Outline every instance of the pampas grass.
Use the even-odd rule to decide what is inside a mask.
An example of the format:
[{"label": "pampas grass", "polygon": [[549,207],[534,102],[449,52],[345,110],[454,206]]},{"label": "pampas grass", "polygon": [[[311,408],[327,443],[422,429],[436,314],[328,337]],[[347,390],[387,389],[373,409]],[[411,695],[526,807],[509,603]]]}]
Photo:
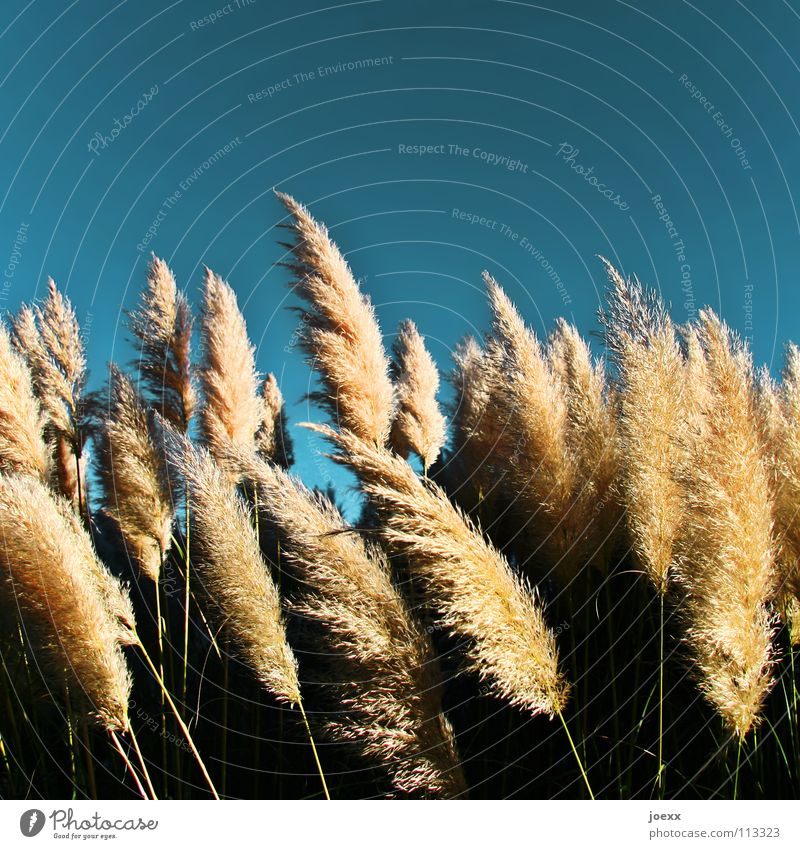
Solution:
[{"label": "pampas grass", "polygon": [[278,592],[262,558],[258,540],[245,505],[227,476],[220,469],[206,450],[193,448],[186,442],[166,435],[173,442],[169,457],[191,488],[193,508],[191,515],[191,550],[193,567],[219,623],[223,626],[236,648],[263,686],[279,700],[295,705],[299,704],[300,695],[296,661],[286,639],[281,603]]},{"label": "pampas grass", "polygon": [[646,292],[637,280],[626,280],[608,261],[604,260],[612,288],[608,296],[608,310],[602,316],[607,343],[612,353],[619,383],[619,451],[624,460],[622,466],[624,501],[631,544],[641,566],[659,591],[664,592],[669,582],[675,537],[683,521],[684,501],[682,490],[676,479],[676,471],[681,458],[681,435],[685,427],[685,382],[684,363],[674,326],[662,302],[654,293]]},{"label": "pampas grass", "polygon": [[675,577],[685,595],[680,612],[687,624],[687,641],[695,659],[703,693],[735,733],[742,737],[755,723],[772,684],[774,622],[768,606],[776,587],[771,495],[758,427],[752,368],[749,354],[711,310],[701,311],[698,333],[707,368],[708,392],[704,397],[697,429],[688,435],[688,451],[677,477],[686,501],[685,520],[675,537]]},{"label": "pampas grass", "polygon": [[[208,270],[203,295],[198,413],[195,417],[190,309],[167,265],[156,257],[130,326],[140,355],[135,379],[112,366],[107,404],[85,393],[86,367],[75,310],[51,282],[44,302],[20,309],[10,334],[0,327],[0,790],[3,796],[156,795],[147,767],[158,763],[165,796],[179,798],[217,792],[203,758],[215,755],[225,796],[314,796],[307,750],[285,736],[283,702],[301,713],[326,794],[328,788],[303,704],[328,737],[324,757],[337,796],[466,796],[571,796],[580,777],[607,797],[719,795],[795,795],[800,786],[797,670],[790,640],[798,637],[800,351],[791,345],[781,379],[755,374],[749,351],[711,310],[679,328],[659,297],[606,264],[612,285],[603,323],[610,354],[608,372],[575,327],[562,320],[540,342],[498,283],[486,276],[493,324],[481,343],[469,338],[456,348],[449,433],[436,401],[438,370],[412,321],[401,324],[390,368],[376,314],[324,227],[292,198],[281,195],[291,219],[294,284],[305,306],[298,338],[320,376],[319,400],[333,421],[315,427],[334,445],[334,460],[355,472],[364,528],[350,526],[329,497],[310,492],[283,470],[293,461],[283,399],[273,374],[261,379],[234,291]],[[160,623],[138,638],[132,601],[117,577],[128,569],[119,535],[147,581],[136,581],[135,616]],[[88,498],[82,476],[91,458],[103,499]],[[253,673],[230,666],[217,633]],[[173,522],[173,496],[185,502],[185,524]],[[552,715],[563,723],[567,737],[547,732]],[[168,625],[179,609],[183,639]],[[87,716],[111,735],[87,731]],[[301,687],[295,649],[310,687]],[[133,701],[125,654],[132,654]],[[565,714],[570,691],[579,709]],[[575,673],[568,684],[560,656]]]},{"label": "pampas grass", "polygon": [[[0,568],[2,572],[2,601],[5,609],[18,610],[26,636],[35,648],[38,661],[45,664],[53,680],[69,682],[73,691],[81,694],[90,716],[107,730],[126,730],[128,726],[128,704],[131,682],[127,666],[120,650],[121,642],[136,642],[130,634],[123,640],[123,631],[128,626],[120,621],[118,605],[127,607],[125,615],[132,615],[120,589],[111,590],[111,576],[100,577],[103,567],[95,560],[90,547],[80,542],[79,528],[72,524],[44,485],[35,479],[0,475]],[[115,605],[108,605],[113,593]]]},{"label": "pampas grass", "polygon": [[104,510],[117,524],[129,554],[146,577],[158,584],[161,566],[171,544],[173,513],[173,499],[166,465],[156,442],[157,437],[152,418],[129,378],[114,365],[110,367],[107,406],[103,409],[99,443],[99,477],[103,493]]},{"label": "pampas grass", "polygon": [[389,363],[383,348],[380,332],[371,303],[361,292],[345,260],[323,226],[313,219],[307,209],[287,194],[276,193],[294,220],[289,226],[296,240],[289,248],[295,257],[291,267],[295,275],[294,289],[312,308],[302,314],[301,343],[319,370],[324,390],[312,396],[320,401],[338,424],[374,444],[383,445],[387,442],[394,414],[394,393],[389,374]]},{"label": "pampas grass", "polygon": [[396,794],[431,797],[455,797],[467,792],[455,749],[452,728],[442,713],[437,664],[428,638],[408,610],[393,582],[383,552],[365,544],[357,533],[347,526],[336,508],[326,498],[314,495],[280,469],[264,462],[239,458],[239,465],[249,483],[257,487],[259,511],[264,521],[278,531],[282,555],[295,570],[304,588],[303,598],[294,606],[297,614],[321,624],[319,652],[324,652],[330,668],[328,688],[336,693],[341,711],[326,721],[326,730],[333,739],[348,741],[389,774]]},{"label": "pampas grass", "polygon": [[82,512],[85,499],[85,463],[82,456],[84,415],[83,392],[86,380],[86,366],[84,349],[77,318],[69,300],[58,291],[52,277],[48,282],[48,294],[41,306],[23,306],[13,321],[13,338],[15,346],[30,368],[36,394],[46,419],[46,432],[50,440],[55,443],[55,471],[57,484],[61,492],[73,505],[77,512]]},{"label": "pampas grass", "polygon": [[210,269],[206,269],[201,326],[201,334],[203,347],[200,377],[203,399],[200,411],[200,431],[206,445],[214,456],[221,457],[230,446],[254,447],[256,434],[262,424],[263,406],[258,394],[259,381],[254,362],[254,349],[249,340],[244,319],[238,307],[236,296],[231,287]]},{"label": "pampas grass", "polygon": [[140,354],[137,364],[143,381],[158,412],[179,430],[186,432],[196,405],[196,394],[193,385],[191,363],[191,340],[193,321],[189,304],[183,293],[178,291],[173,273],[163,260],[153,255],[149,269],[146,286],[141,296],[139,308],[130,314],[130,328],[139,342]]},{"label": "pampas grass", "polygon": [[789,598],[800,599],[800,351],[794,343],[787,346],[781,386],[777,386],[767,373],[762,374],[759,387],[759,409],[773,488],[776,535],[779,546],[780,591],[786,598],[785,602],[791,609]]},{"label": "pampas grass", "polygon": [[264,459],[272,461],[283,468],[289,468],[293,462],[293,442],[287,429],[284,400],[276,379],[273,374],[269,373],[264,380],[261,387],[262,414],[261,419],[261,424],[255,435],[255,443],[258,454]]},{"label": "pampas grass", "polygon": [[493,317],[491,337],[487,346],[493,353],[492,364],[495,375],[488,414],[499,418],[502,423],[500,456],[505,489],[513,510],[520,516],[524,530],[564,583],[569,584],[584,569],[591,552],[587,536],[592,527],[593,514],[588,509],[589,490],[581,479],[577,455],[570,447],[570,407],[565,393],[541,343],[527,327],[507,295],[489,274],[484,276]]},{"label": "pampas grass", "polygon": [[473,337],[469,336],[458,344],[453,354],[454,366],[449,378],[456,393],[451,408],[451,426],[453,449],[448,458],[447,466],[449,473],[455,463],[460,473],[459,486],[469,486],[476,491],[479,500],[484,500],[502,478],[502,472],[497,471],[496,462],[504,457],[503,431],[504,423],[489,403],[496,392],[495,386],[499,373],[497,366],[498,354],[496,344],[484,350]]},{"label": "pampas grass", "polygon": [[392,449],[405,458],[411,451],[421,459],[425,473],[435,463],[446,440],[446,421],[439,408],[436,398],[439,385],[438,370],[414,323],[408,320],[401,323],[393,345],[392,373],[397,401],[397,409],[390,434]]},{"label": "pampas grass", "polygon": [[424,584],[426,600],[442,625],[458,638],[464,640],[471,668],[501,697],[533,713],[559,714],[567,701],[569,687],[559,669],[555,639],[546,622],[537,596],[513,573],[504,559],[483,537],[466,516],[455,508],[435,483],[424,484],[404,461],[382,448],[372,446],[350,433],[319,426],[315,427],[341,449],[334,458],[356,471],[382,522],[380,535],[391,551],[408,558],[413,572]]},{"label": "pampas grass", "polygon": [[46,481],[49,473],[50,455],[43,437],[43,427],[44,423],[39,404],[34,394],[30,372],[25,362],[13,348],[5,324],[0,324],[0,472],[16,472],[33,476]]},{"label": "pampas grass", "polygon": [[598,558],[603,566],[607,565],[607,556],[614,550],[622,521],[622,514],[617,485],[621,462],[617,434],[616,395],[607,384],[604,363],[593,361],[589,347],[576,328],[560,318],[553,333],[548,340],[548,360],[567,405],[567,421],[566,442],[577,467],[576,499],[580,505],[578,511],[586,520],[587,556],[596,558],[599,552],[608,553]]}]

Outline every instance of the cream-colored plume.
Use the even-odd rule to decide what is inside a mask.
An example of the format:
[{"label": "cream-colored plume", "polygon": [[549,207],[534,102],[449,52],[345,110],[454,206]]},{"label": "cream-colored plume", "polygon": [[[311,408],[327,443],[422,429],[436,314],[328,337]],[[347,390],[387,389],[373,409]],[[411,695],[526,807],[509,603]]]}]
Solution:
[{"label": "cream-colored plume", "polygon": [[567,700],[569,687],[558,668],[558,658],[554,635],[547,625],[539,598],[512,571],[505,560],[458,509],[453,506],[439,486],[421,481],[408,464],[386,449],[369,444],[347,431],[336,432],[324,426],[313,426],[341,449],[333,458],[352,467],[381,519],[380,535],[391,552],[408,558],[413,574],[423,582],[426,601],[444,627],[468,643],[467,654],[474,670],[497,694],[534,713],[559,713]]},{"label": "cream-colored plume", "polygon": [[755,723],[772,684],[774,621],[767,607],[776,590],[775,549],[772,533],[772,498],[758,422],[751,358],[745,349],[711,310],[702,310],[697,334],[705,359],[707,391],[700,394],[700,408],[686,437],[687,449],[677,477],[686,505],[674,542],[675,580],[685,595],[679,610],[686,623],[686,639],[696,661],[702,691],[733,731],[743,736]]},{"label": "cream-colored plume", "polygon": [[131,681],[120,646],[139,642],[132,631],[133,615],[127,595],[96,558],[88,538],[76,517],[69,515],[69,508],[52,497],[48,489],[34,478],[0,475],[0,598],[5,606],[19,612],[25,633],[38,650],[37,658],[48,664],[54,677],[69,683],[73,691],[85,697],[90,715],[108,730],[125,730],[128,726],[128,705]]},{"label": "cream-colored plume", "polygon": [[295,292],[309,304],[309,310],[304,313],[300,339],[314,366],[319,369],[324,391],[313,396],[324,404],[334,422],[376,445],[384,445],[388,440],[394,413],[394,397],[389,368],[374,310],[354,279],[347,263],[329,236],[327,229],[312,218],[308,210],[287,194],[276,193],[294,219],[290,227],[297,241],[290,247],[294,256]]},{"label": "cream-colored plume", "polygon": [[421,460],[425,470],[429,469],[437,459],[446,439],[446,421],[440,410],[436,397],[439,386],[439,372],[413,321],[407,320],[401,323],[393,345],[394,360],[392,366],[392,372],[397,402],[397,408],[391,431],[391,444],[395,451],[405,458],[413,451]]},{"label": "cream-colored plume", "polygon": [[200,430],[205,443],[215,457],[222,457],[229,446],[240,446],[252,449],[255,445],[255,436],[262,423],[262,402],[258,393],[259,379],[254,360],[254,349],[249,340],[244,319],[238,307],[236,296],[230,286],[210,270],[206,269],[201,330],[203,345],[202,364],[200,376],[204,400],[200,412]]},{"label": "cream-colored plume", "polygon": [[138,364],[142,379],[149,392],[153,406],[175,427],[186,433],[196,403],[196,396],[192,380],[191,361],[191,338],[193,321],[189,304],[183,293],[178,291],[173,273],[163,260],[153,255],[148,274],[146,286],[142,293],[139,308],[130,315],[130,328],[139,341],[140,354]]},{"label": "cream-colored plume", "polygon": [[26,363],[13,348],[5,324],[0,322],[0,472],[16,472],[33,476],[46,481],[49,473],[50,455],[43,435],[44,419],[33,389],[31,375]]},{"label": "cream-colored plume", "polygon": [[250,485],[257,487],[259,512],[264,522],[278,531],[282,555],[295,569],[306,591],[296,612],[321,624],[322,650],[331,669],[332,687],[341,701],[341,711],[327,719],[327,730],[334,739],[350,742],[388,773],[396,794],[433,797],[454,797],[466,792],[451,728],[442,712],[438,671],[430,641],[407,609],[390,576],[390,569],[382,553],[365,545],[358,533],[349,528],[329,500],[314,495],[274,465],[240,456],[238,463]]},{"label": "cream-colored plume", "polygon": [[103,492],[105,511],[118,525],[128,553],[146,577],[157,583],[162,565],[171,543],[173,512],[173,498],[166,465],[157,442],[158,434],[151,420],[151,415],[129,378],[112,365],[110,369],[108,400],[102,412],[102,422],[99,437],[99,454],[98,473]]}]

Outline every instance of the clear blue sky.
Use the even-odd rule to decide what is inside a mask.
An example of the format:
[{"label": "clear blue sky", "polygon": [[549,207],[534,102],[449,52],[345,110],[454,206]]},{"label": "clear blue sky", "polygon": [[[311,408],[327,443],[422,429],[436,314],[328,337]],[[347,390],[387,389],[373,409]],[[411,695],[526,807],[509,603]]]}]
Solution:
[{"label": "clear blue sky", "polygon": [[[135,303],[151,248],[168,260],[195,304],[205,262],[229,280],[239,295],[262,370],[278,374],[293,422],[318,415],[301,401],[312,377],[299,351],[290,350],[295,323],[277,241],[282,210],[270,191],[276,186],[295,195],[329,226],[376,305],[387,340],[406,315],[416,320],[443,369],[461,336],[484,330],[488,318],[479,275],[486,267],[503,283],[538,333],[546,333],[560,314],[592,333],[605,282],[596,254],[604,254],[662,291],[680,321],[708,302],[751,341],[757,360],[778,367],[784,341],[797,337],[800,150],[800,2],[651,2],[434,2],[375,0],[345,4],[126,0],[3,0],[0,36],[0,234],[0,308],[11,309],[41,294],[48,274],[67,290],[85,327],[94,387],[103,381],[107,360],[129,360],[123,311]],[[309,484],[323,483],[330,470],[306,434],[295,429],[299,471]]]}]

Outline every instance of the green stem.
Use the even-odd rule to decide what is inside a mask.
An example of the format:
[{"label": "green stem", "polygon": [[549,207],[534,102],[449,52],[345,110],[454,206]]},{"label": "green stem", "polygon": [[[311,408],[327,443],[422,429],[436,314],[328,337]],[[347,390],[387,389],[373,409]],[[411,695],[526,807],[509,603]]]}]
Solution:
[{"label": "green stem", "polygon": [[129,733],[136,752],[139,763],[149,791],[154,801],[158,799],[152,782],[135,733],[132,726],[129,729]]},{"label": "green stem", "polygon": [[737,800],[738,796],[739,773],[740,769],[740,764],[743,741],[743,735],[739,735],[735,776],[734,785],[733,800]]},{"label": "green stem", "polygon": [[140,642],[136,645],[142,653],[147,665],[160,687],[163,695],[170,707],[180,728],[215,799],[219,800],[219,796],[196,746],[189,730],[182,718],[172,698],[167,689],[162,677],[152,660]]},{"label": "green stem", "polygon": [[226,793],[228,748],[229,696],[229,655],[230,647],[226,639],[224,644],[223,673],[223,694],[221,732],[222,730],[221,753],[221,792],[224,797]]},{"label": "green stem", "polygon": [[95,775],[94,762],[88,728],[88,724],[85,718],[82,718],[79,723],[80,731],[84,749],[84,760],[91,798],[97,799],[98,795]]},{"label": "green stem", "polygon": [[573,753],[590,796],[593,801],[595,797],[590,786],[587,774],[584,768],[582,761],[573,741],[572,737],[570,733],[565,719],[561,711],[557,711],[557,715],[561,721]]},{"label": "green stem", "polygon": [[185,520],[186,533],[185,538],[185,580],[184,603],[184,635],[182,681],[182,701],[186,703],[187,693],[188,661],[189,621],[190,597],[190,513],[189,489],[187,482],[186,487]]},{"label": "green stem", "polygon": [[148,799],[147,795],[132,764],[123,749],[115,732],[111,729],[109,733],[116,749],[133,779],[137,789],[142,799]]},{"label": "green stem", "polygon": [[330,797],[324,774],[317,751],[311,731],[303,705],[302,700],[298,698],[298,704],[305,726],[316,764],[319,774],[326,799],[330,801]]},{"label": "green stem", "polygon": [[[168,780],[169,772],[167,746],[165,699],[166,688],[162,686],[160,698],[161,749],[163,778],[163,791],[165,796],[169,795]],[[158,665],[158,673],[160,681],[164,680],[162,619],[160,595],[160,578],[155,581],[155,594],[157,625]]]}]

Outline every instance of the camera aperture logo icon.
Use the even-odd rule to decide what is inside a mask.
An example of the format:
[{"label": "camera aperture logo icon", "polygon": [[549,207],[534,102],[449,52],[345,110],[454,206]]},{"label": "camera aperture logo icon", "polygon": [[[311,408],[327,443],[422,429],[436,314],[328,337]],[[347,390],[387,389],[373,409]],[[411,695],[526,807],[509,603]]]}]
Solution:
[{"label": "camera aperture logo icon", "polygon": [[22,834],[27,837],[33,837],[39,834],[42,830],[46,820],[45,815],[40,809],[30,809],[22,814],[20,818],[20,829]]}]

